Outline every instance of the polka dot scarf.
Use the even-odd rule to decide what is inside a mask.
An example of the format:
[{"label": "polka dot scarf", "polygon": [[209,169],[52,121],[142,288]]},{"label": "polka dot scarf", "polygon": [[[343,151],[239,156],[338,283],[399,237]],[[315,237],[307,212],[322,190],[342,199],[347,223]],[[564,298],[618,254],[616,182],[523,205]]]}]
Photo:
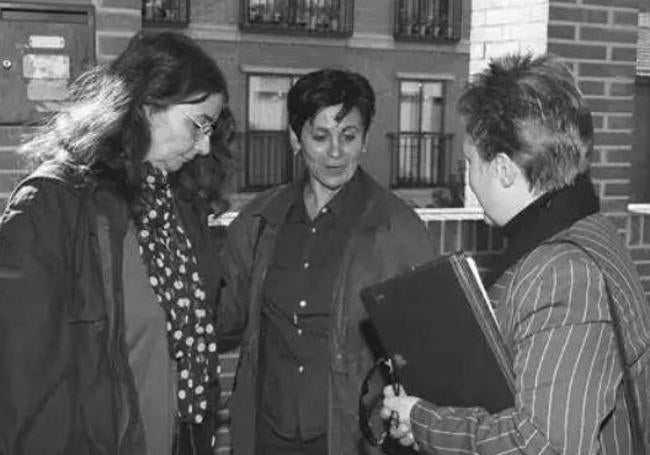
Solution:
[{"label": "polka dot scarf", "polygon": [[173,206],[172,194],[165,173],[150,167],[142,185],[142,200],[144,209],[137,222],[138,230],[137,234],[140,254],[147,267],[150,282],[158,301],[166,313],[166,325],[170,355],[177,361],[178,383],[177,391],[178,415],[183,422],[202,423],[208,406],[208,384],[217,377],[218,360],[216,336],[210,314],[206,308],[206,296],[190,240],[178,219]]}]

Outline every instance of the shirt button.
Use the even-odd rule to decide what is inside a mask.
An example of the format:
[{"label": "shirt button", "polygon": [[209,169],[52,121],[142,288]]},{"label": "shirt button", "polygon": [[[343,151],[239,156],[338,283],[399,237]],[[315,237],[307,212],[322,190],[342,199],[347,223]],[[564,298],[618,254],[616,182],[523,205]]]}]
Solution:
[{"label": "shirt button", "polygon": [[301,373],[305,372],[304,371],[304,366],[300,365],[298,368],[298,372]]},{"label": "shirt button", "polygon": [[323,207],[321,211],[323,214],[327,213],[328,212],[328,208],[327,207]]},{"label": "shirt button", "polygon": [[299,302],[299,306],[302,308],[306,307],[307,303],[305,300],[302,300]]},{"label": "shirt button", "polygon": [[303,264],[304,269],[308,269],[310,264],[309,263],[308,261]]},{"label": "shirt button", "polygon": [[311,233],[316,233],[316,228],[314,227],[311,228]]},{"label": "shirt button", "polygon": [[297,329],[297,333],[298,335],[302,335],[302,329]]}]

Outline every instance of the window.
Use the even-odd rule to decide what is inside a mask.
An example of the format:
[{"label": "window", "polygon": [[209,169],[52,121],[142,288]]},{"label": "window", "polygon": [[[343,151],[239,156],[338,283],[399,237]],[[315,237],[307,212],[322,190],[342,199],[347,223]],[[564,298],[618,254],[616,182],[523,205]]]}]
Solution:
[{"label": "window", "polygon": [[178,26],[185,27],[189,24],[190,10],[189,0],[142,0],[142,13],[143,25],[148,26]]},{"label": "window", "polygon": [[297,77],[290,75],[255,75],[251,74],[248,78],[248,107],[247,130],[245,136],[245,169],[244,184],[246,191],[259,190],[282,183],[293,181],[295,175],[300,172],[299,163],[295,162],[288,138],[288,122],[286,104],[286,97],[289,89]]},{"label": "window", "polygon": [[451,135],[444,133],[445,86],[443,81],[402,80],[399,84],[399,131],[393,138],[391,150],[393,163],[391,175],[391,186],[399,188],[408,188],[442,186],[454,183],[452,164]]},{"label": "window", "polygon": [[394,37],[399,40],[440,41],[456,41],[460,39],[462,22],[461,7],[462,2],[458,0],[397,0],[396,5]]},{"label": "window", "polygon": [[353,0],[244,0],[242,4],[241,17],[241,26],[245,31],[260,32],[299,34],[312,34],[326,36],[350,36],[352,32],[352,21],[354,5]]}]

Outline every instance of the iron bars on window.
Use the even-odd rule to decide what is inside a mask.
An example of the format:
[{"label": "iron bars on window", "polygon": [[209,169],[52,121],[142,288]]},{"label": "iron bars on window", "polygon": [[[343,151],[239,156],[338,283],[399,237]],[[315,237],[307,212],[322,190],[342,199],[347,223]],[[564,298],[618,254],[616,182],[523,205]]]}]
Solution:
[{"label": "iron bars on window", "polygon": [[243,0],[241,4],[241,28],[246,31],[285,34],[302,34],[337,37],[343,37],[352,35],[354,0]]},{"label": "iron bars on window", "polygon": [[396,0],[395,24],[394,35],[396,40],[419,41],[458,41],[461,37],[462,13],[461,0]]}]

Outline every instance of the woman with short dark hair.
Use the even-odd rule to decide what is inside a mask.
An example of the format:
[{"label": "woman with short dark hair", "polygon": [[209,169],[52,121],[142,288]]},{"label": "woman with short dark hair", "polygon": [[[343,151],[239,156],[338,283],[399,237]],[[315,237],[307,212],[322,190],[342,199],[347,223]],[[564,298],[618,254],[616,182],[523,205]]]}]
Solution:
[{"label": "woman with short dark hair", "polygon": [[71,86],[69,98],[62,108],[21,147],[21,153],[39,167],[15,189],[0,224],[0,454],[153,454],[185,453],[184,448],[193,446],[192,454],[212,453],[215,441],[218,363],[214,321],[216,250],[207,223],[208,215],[227,208],[219,189],[228,167],[229,155],[227,147],[232,130],[226,82],[215,61],[187,36],[171,32],[150,36],[138,34],[112,63],[88,71]]},{"label": "woman with short dark hair", "polygon": [[373,349],[364,329],[367,318],[359,296],[360,288],[433,258],[433,250],[423,223],[404,202],[374,181],[360,166],[361,157],[367,151],[367,137],[375,106],[374,92],[364,76],[349,71],[326,69],[303,75],[289,91],[287,99],[291,148],[307,169],[304,178],[265,192],[247,205],[229,227],[223,257],[225,287],[222,292],[219,321],[224,332],[243,331],[240,359],[231,406],[233,451],[238,455],[275,454],[333,455],[371,453],[362,440],[357,417],[358,396],[364,376],[374,362]]}]

